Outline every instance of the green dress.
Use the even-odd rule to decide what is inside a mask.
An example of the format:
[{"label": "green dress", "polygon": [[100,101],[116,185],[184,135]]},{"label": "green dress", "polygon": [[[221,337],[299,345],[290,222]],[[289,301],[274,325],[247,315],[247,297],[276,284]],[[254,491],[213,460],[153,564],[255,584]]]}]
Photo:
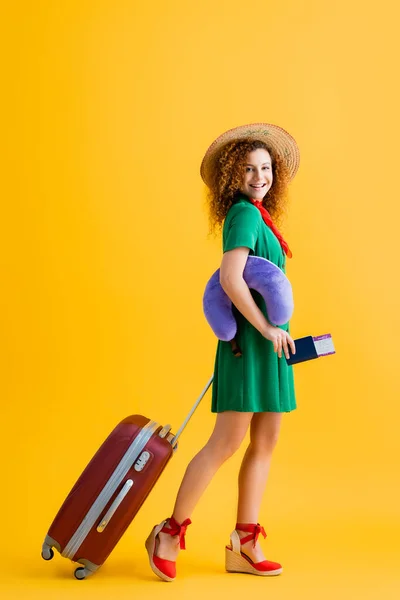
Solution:
[{"label": "green dress", "polygon": [[[264,338],[233,306],[238,332],[236,338],[243,355],[235,358],[229,342],[219,341],[217,347],[212,394],[212,412],[234,411],[245,412],[288,412],[296,408],[294,385],[293,368],[287,364],[284,355],[280,359],[274,351],[272,342]],[[244,194],[237,196],[226,217],[223,229],[223,253],[238,247],[246,247],[250,249],[250,254],[268,259],[285,272],[285,255],[278,240],[270,228],[264,222],[260,212]],[[268,319],[265,303],[261,295],[252,290],[252,295],[257,305]],[[289,332],[289,322],[280,328]]]}]

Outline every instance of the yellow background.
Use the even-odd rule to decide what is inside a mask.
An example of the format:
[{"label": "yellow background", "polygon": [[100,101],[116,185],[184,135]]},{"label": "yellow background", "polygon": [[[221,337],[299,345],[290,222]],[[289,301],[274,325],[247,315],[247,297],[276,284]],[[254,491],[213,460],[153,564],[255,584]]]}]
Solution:
[{"label": "yellow background", "polygon": [[[398,10],[396,2],[326,1],[251,2],[203,0],[200,4],[181,0],[147,3],[118,0],[14,2],[2,18],[4,157],[2,161],[1,306],[2,429],[1,436],[1,592],[3,598],[133,598],[226,596],[240,598],[261,594],[280,598],[399,598],[399,289],[398,93]],[[50,523],[78,474],[113,426],[129,413],[143,413],[162,423],[179,424],[211,374],[216,341],[203,316],[201,301],[205,283],[221,259],[220,241],[208,238],[204,188],[198,173],[202,155],[215,137],[230,127],[259,120],[280,124],[298,140],[302,165],[291,188],[291,207],[284,231],[295,256],[287,267],[297,304],[291,326],[294,337],[332,332],[337,355],[295,366],[298,411],[286,416],[260,518],[269,535],[265,545],[267,556],[284,564],[284,576],[267,580],[223,573],[224,546],[235,523],[236,475],[245,446],[221,469],[197,508],[179,564],[179,581],[163,588],[149,570],[143,543],[152,525],[169,515],[186,463],[208,438],[214,423],[208,395],[181,440],[179,452],[107,564],[90,581],[78,582],[72,578],[73,566],[58,556],[49,564],[40,559],[41,544]]]}]

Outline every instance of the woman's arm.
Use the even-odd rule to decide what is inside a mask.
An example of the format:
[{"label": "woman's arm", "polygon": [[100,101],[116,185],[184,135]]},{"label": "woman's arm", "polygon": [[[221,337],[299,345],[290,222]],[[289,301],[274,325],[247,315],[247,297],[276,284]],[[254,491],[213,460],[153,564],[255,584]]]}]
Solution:
[{"label": "woman's arm", "polygon": [[223,289],[232,302],[243,316],[264,336],[267,330],[269,324],[263,313],[256,304],[246,283],[243,277],[243,273],[249,253],[249,248],[243,247],[239,247],[224,253],[221,264],[220,271],[220,283]]},{"label": "woman's arm", "polygon": [[288,343],[295,354],[295,346],[293,341],[289,334],[281,329],[270,324],[256,304],[246,283],[243,277],[243,273],[249,253],[249,248],[245,247],[239,247],[232,250],[225,252],[222,259],[220,270],[220,283],[223,289],[233,303],[239,311],[264,337],[272,342],[274,346],[274,350],[281,358],[283,349],[287,358],[289,358]]}]

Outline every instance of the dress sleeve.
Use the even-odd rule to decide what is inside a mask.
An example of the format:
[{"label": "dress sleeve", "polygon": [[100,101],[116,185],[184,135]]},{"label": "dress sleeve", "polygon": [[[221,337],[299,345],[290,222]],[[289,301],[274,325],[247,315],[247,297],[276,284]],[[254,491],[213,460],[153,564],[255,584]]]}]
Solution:
[{"label": "dress sleeve", "polygon": [[230,213],[227,217],[224,228],[223,243],[223,253],[238,247],[247,247],[254,255],[261,219],[260,211],[251,205],[241,205],[239,206],[234,206],[230,209]]}]

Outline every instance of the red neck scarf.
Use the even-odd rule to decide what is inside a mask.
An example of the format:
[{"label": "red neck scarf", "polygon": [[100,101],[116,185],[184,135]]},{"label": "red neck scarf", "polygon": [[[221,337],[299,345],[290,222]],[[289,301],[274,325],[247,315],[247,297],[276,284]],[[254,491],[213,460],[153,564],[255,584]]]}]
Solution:
[{"label": "red neck scarf", "polygon": [[281,234],[274,224],[270,215],[268,211],[263,206],[261,201],[250,198],[251,203],[258,208],[264,221],[270,228],[278,239],[283,250],[288,257],[288,258],[292,258],[292,253],[290,250],[288,245],[283,238]]}]

